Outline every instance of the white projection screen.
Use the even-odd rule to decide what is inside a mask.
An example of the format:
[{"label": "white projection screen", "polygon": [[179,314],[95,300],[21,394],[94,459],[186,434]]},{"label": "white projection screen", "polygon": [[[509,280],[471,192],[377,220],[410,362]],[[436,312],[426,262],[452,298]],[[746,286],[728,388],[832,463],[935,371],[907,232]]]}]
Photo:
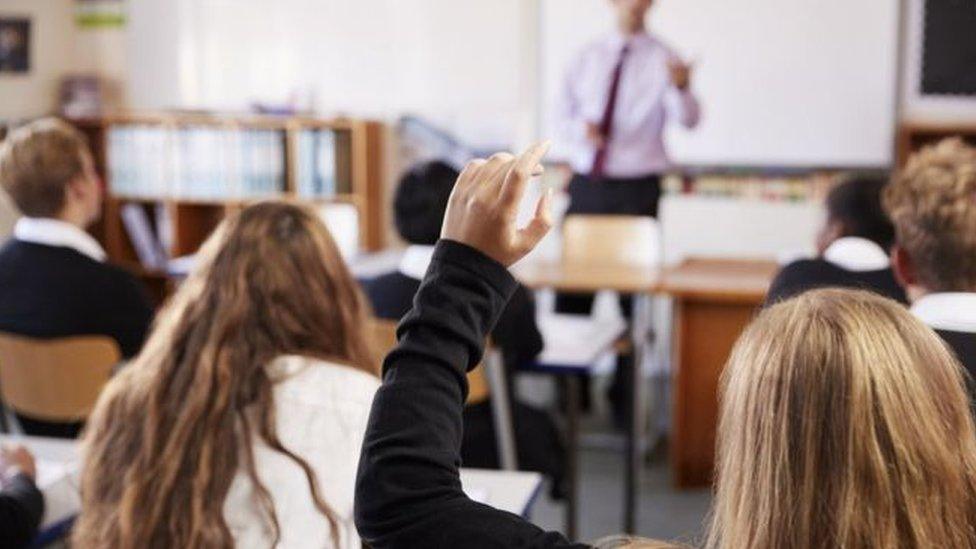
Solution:
[{"label": "white projection screen", "polygon": [[[695,65],[694,86],[703,104],[704,117],[700,126],[692,133],[674,125],[668,129],[668,144],[676,162],[689,165],[773,167],[879,167],[891,164],[895,123],[899,2],[887,0],[656,0],[649,21],[649,28]],[[567,66],[585,44],[613,30],[611,0],[541,0],[542,133],[551,134],[555,129],[554,108]]]}]

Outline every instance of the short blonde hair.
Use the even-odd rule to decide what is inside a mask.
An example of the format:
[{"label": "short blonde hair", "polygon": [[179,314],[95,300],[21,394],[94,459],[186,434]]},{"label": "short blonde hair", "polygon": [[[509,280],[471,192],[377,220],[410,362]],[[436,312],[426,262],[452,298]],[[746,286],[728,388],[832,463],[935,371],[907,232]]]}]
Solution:
[{"label": "short blonde hair", "polygon": [[871,548],[976,547],[976,436],[963,383],[963,370],[940,339],[899,304],[864,291],[819,289],[768,308],[749,327],[736,344],[723,376],[717,453],[718,467],[715,499],[708,548],[801,549],[820,547]]},{"label": "short blonde hair", "polygon": [[31,123],[12,131],[0,146],[0,183],[22,214],[33,217],[56,217],[64,207],[66,187],[70,181],[82,174],[84,170],[83,157],[89,151],[87,141],[83,134],[69,124],[54,118],[46,118]]},{"label": "short blonde hair", "polygon": [[955,137],[925,148],[913,156],[884,192],[883,203],[896,228],[896,241],[911,255],[920,283],[932,291],[976,291],[976,150]]}]

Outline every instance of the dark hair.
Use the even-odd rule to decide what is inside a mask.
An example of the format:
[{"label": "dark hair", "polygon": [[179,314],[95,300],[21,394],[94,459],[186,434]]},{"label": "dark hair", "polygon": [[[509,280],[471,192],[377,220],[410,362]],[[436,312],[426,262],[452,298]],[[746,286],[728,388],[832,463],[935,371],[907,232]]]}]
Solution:
[{"label": "dark hair", "polygon": [[432,245],[436,243],[439,237],[448,201],[459,173],[456,169],[442,161],[432,161],[415,166],[400,179],[394,200],[394,213],[397,230],[403,239],[411,244]]},{"label": "dark hair", "polygon": [[834,187],[828,195],[826,202],[828,220],[842,224],[844,235],[864,238],[873,241],[886,250],[892,246],[894,239],[894,226],[882,207],[881,198],[882,192],[887,184],[887,180],[879,177],[869,177],[861,176],[848,179]]}]

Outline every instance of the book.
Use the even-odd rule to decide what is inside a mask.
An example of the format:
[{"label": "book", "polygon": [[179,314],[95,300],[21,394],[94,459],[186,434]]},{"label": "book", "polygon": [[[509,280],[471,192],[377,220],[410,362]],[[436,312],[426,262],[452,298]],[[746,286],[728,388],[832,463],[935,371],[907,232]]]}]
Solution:
[{"label": "book", "polygon": [[157,270],[165,268],[168,259],[152,230],[149,219],[144,208],[139,204],[130,203],[124,205],[121,210],[121,217],[140,262],[146,269]]}]

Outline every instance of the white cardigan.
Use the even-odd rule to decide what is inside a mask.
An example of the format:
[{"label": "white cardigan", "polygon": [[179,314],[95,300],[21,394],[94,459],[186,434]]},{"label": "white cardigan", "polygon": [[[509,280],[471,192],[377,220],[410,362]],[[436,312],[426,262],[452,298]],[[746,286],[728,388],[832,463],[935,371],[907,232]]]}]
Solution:
[{"label": "white cardigan", "polygon": [[[275,406],[277,433],[283,445],[308,463],[316,475],[320,495],[338,517],[340,548],[360,549],[361,545],[353,520],[354,485],[360,450],[373,397],[380,384],[379,379],[353,368],[303,357],[290,356],[276,359],[268,368],[275,385],[273,391]],[[287,457],[269,448],[262,442],[255,442],[254,451],[258,475],[272,496],[281,534],[279,548],[333,548],[328,520],[314,507],[306,478],[301,468]],[[271,548],[272,534],[270,522],[262,518],[252,483],[243,468],[236,476],[224,504],[224,516],[239,548]]]}]

